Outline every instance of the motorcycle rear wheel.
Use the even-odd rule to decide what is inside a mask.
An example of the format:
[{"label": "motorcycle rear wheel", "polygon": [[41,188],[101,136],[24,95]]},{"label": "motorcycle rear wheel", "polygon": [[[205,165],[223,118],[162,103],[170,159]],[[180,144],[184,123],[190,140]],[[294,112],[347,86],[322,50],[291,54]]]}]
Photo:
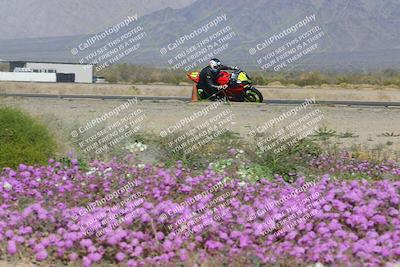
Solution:
[{"label": "motorcycle rear wheel", "polygon": [[260,91],[259,91],[254,87],[250,88],[252,89],[248,89],[243,92],[243,97],[245,102],[263,103],[263,97]]}]

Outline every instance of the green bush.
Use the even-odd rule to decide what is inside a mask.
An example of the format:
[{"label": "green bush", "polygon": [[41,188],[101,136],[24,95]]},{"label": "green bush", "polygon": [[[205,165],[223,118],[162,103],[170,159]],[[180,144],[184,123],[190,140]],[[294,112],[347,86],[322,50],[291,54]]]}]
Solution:
[{"label": "green bush", "polygon": [[37,122],[30,116],[17,109],[6,107],[0,107],[0,168],[8,167],[15,168],[20,164],[45,164],[49,158],[53,156],[56,149],[56,144],[46,127]]},{"label": "green bush", "polygon": [[[165,138],[159,139],[157,144],[163,152],[160,160],[164,162],[168,166],[174,166],[178,160],[182,162],[182,164],[190,168],[196,168],[201,169],[207,167],[209,163],[217,161],[225,158],[228,149],[232,147],[240,148],[242,146],[239,134],[229,131],[224,132],[198,148],[186,154],[188,148],[176,151],[172,151],[175,146],[176,148],[176,144],[171,147],[168,143],[176,141],[180,136],[184,136],[184,132],[182,130],[181,132],[177,132]],[[214,136],[215,132],[211,132],[208,136]],[[177,143],[179,144],[185,142],[183,141]],[[188,138],[184,140],[189,140],[192,138]],[[203,140],[204,139],[200,139],[199,142]]]},{"label": "green bush", "polygon": [[[286,146],[280,151],[266,150],[265,152],[261,152],[260,148],[257,144],[266,138],[267,134],[263,134],[255,137],[255,141],[247,152],[248,156],[247,158],[254,164],[252,168],[259,166],[259,168],[264,169],[264,173],[279,174],[288,182],[293,182],[295,177],[292,174],[303,174],[308,172],[309,166],[309,161],[322,153],[320,146],[316,141],[309,137],[299,140],[293,145]],[[279,139],[272,139],[270,143],[274,142]],[[284,143],[280,142],[277,148]],[[290,143],[291,140],[287,140],[286,143]]]}]

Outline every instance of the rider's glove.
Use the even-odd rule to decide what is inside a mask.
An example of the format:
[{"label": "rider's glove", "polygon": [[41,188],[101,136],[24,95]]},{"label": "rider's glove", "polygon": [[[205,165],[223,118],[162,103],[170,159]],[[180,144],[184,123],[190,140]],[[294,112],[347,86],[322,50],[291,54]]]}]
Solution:
[{"label": "rider's glove", "polygon": [[229,86],[227,85],[220,85],[216,88],[219,90],[223,90],[227,88]]}]

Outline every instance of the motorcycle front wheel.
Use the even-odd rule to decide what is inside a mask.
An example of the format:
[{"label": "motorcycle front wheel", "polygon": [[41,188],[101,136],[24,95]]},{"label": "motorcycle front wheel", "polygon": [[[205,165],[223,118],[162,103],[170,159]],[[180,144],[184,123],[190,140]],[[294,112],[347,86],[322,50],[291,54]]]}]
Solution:
[{"label": "motorcycle front wheel", "polygon": [[263,97],[260,91],[258,91],[255,87],[251,87],[251,88],[244,91],[243,93],[243,97],[245,102],[249,102],[262,103],[263,101]]}]

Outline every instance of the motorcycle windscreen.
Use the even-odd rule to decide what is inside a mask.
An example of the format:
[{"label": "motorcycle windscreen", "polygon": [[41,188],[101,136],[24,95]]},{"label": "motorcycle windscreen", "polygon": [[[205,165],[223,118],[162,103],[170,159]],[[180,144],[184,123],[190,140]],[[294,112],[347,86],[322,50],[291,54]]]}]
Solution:
[{"label": "motorcycle windscreen", "polygon": [[248,73],[242,72],[240,72],[237,78],[237,83],[242,83],[244,82],[251,83],[251,81],[247,74]]}]

